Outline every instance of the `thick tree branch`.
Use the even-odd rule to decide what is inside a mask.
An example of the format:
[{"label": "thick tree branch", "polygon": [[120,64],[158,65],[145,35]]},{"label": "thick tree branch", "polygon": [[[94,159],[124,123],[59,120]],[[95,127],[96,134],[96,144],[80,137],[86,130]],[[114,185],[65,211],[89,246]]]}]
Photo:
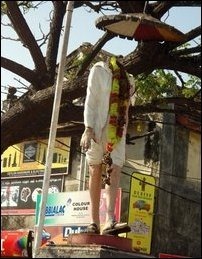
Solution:
[{"label": "thick tree branch", "polygon": [[197,46],[197,47],[190,48],[177,50],[172,52],[175,53],[173,54],[180,56],[192,54],[199,53],[201,52],[201,46]]},{"label": "thick tree branch", "polygon": [[179,42],[174,42],[176,43],[172,42],[173,43],[169,42],[169,43],[166,42],[163,44],[167,50],[171,49],[170,50],[177,48],[177,47],[190,41],[201,35],[201,26],[199,26],[197,27],[185,34],[185,39],[183,41]]},{"label": "thick tree branch", "polygon": [[35,39],[26,22],[20,11],[16,1],[5,1],[8,8],[8,15],[11,21],[16,32],[22,41],[29,50],[33,59],[34,63],[36,67],[37,71],[39,71],[43,74],[47,72],[45,63],[44,58],[40,49],[37,44]]},{"label": "thick tree branch", "polygon": [[[180,57],[174,54],[171,50],[175,48],[183,43],[173,43],[167,42],[163,43],[153,42],[145,42],[140,44],[139,44],[135,51],[131,53],[124,58],[124,65],[128,72],[134,75],[134,76],[143,73],[151,73],[155,69],[163,69],[176,70],[193,75],[200,77],[201,74],[200,57]],[[188,40],[192,39],[199,35],[200,33],[199,27],[198,27],[186,34],[187,38],[184,43]],[[135,66],[133,65],[135,61]],[[152,53],[151,51],[152,48]]]},{"label": "thick tree branch", "polygon": [[56,65],[58,50],[59,43],[62,25],[65,12],[65,6],[62,1],[53,1],[54,7],[53,17],[51,22],[50,25],[50,32],[49,37],[46,54],[46,59],[45,59],[49,76],[50,76],[50,84],[53,84],[54,82]]},{"label": "thick tree branch", "polygon": [[29,82],[34,85],[40,85],[40,80],[38,80],[38,76],[37,72],[31,70],[25,67],[24,66],[4,57],[1,57],[1,66],[6,69],[18,75],[23,78]]},{"label": "thick tree branch", "polygon": [[81,76],[85,71],[90,64],[94,58],[98,53],[107,41],[111,40],[111,39],[116,36],[108,32],[105,32],[105,33],[97,42],[92,48],[91,52],[88,55],[82,64],[77,73],[77,76]]},{"label": "thick tree branch", "polygon": [[197,7],[201,6],[201,1],[172,1],[174,2],[174,6],[183,7],[181,6],[188,7]]},{"label": "thick tree branch", "polygon": [[155,67],[158,68],[162,69],[177,70],[177,71],[186,73],[194,76],[201,77],[201,70],[200,63],[200,59],[196,57],[182,57],[178,58],[170,55],[171,56],[167,56],[163,57],[166,59],[160,61],[160,59],[157,63]]},{"label": "thick tree branch", "polygon": [[[201,105],[202,104],[194,101],[192,100],[194,99],[183,98],[175,97],[177,98],[171,97],[173,98],[166,98],[153,100],[151,103],[146,103],[142,105],[138,105],[132,106],[129,109],[129,114],[131,118],[137,116],[138,114],[142,114],[155,112],[160,113],[167,112],[172,113],[176,113],[190,114],[197,110],[200,111]],[[169,105],[166,109],[164,104],[175,104],[176,108],[174,109],[169,108]],[[198,118],[199,120],[201,116],[201,112],[195,114]],[[182,106],[182,110],[179,109],[180,106]]]},{"label": "thick tree branch", "polygon": [[[51,119],[52,112],[52,108],[54,96],[54,90],[53,86],[48,88],[37,92],[35,94],[30,96],[26,94],[19,99],[16,103],[9,111],[2,115],[1,120],[1,140],[3,140],[1,147],[3,151],[9,146],[24,140],[29,137],[32,138],[40,136],[40,131],[44,130],[49,128]],[[82,80],[78,77],[74,82],[68,81],[64,86],[61,101],[61,106],[58,124],[74,120],[82,122],[83,120],[83,107],[77,106],[72,105],[72,100],[85,95],[86,91],[86,87],[87,78],[88,74],[84,74]],[[18,130],[13,133],[13,129],[17,126]],[[5,145],[2,145],[4,141]],[[12,135],[12,138],[9,136]]]},{"label": "thick tree branch", "polygon": [[117,2],[119,5],[122,11],[122,13],[143,13],[145,5],[145,2],[147,1],[117,1]]},{"label": "thick tree branch", "polygon": [[[6,114],[7,118],[6,119],[6,123],[2,123],[2,132],[1,137],[4,141],[1,146],[1,153],[9,146],[13,145],[14,143],[18,143],[27,139],[35,139],[40,137],[40,132],[42,132],[49,129],[50,125],[51,117],[51,109],[47,109],[47,105],[42,103],[39,107],[34,103],[29,101],[25,103],[29,106],[26,107],[20,103],[15,107],[16,113],[11,116],[10,114],[11,110]],[[65,106],[60,110],[60,115],[59,119],[61,122],[61,116],[66,118],[65,122],[77,120],[82,122],[83,118],[83,107],[77,106],[73,106],[69,106],[71,107]],[[13,131],[14,128],[16,128],[16,124],[18,124],[18,129],[21,131]],[[46,114],[42,113],[41,109],[45,111]],[[12,134],[12,138],[9,138],[10,134]],[[66,136],[68,131],[63,134]],[[7,130],[4,133],[3,130]]]},{"label": "thick tree branch", "polygon": [[158,19],[160,19],[170,8],[174,6],[175,2],[176,1],[158,1],[160,2],[154,9],[152,13],[152,16]]}]

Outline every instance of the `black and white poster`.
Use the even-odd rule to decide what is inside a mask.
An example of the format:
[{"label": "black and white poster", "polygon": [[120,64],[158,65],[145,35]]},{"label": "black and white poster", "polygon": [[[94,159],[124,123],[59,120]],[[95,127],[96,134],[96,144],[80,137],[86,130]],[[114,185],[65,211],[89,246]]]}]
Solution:
[{"label": "black and white poster", "polygon": [[[36,201],[38,194],[42,193],[43,178],[37,178],[24,178],[20,179],[2,180],[1,183],[1,215],[20,215],[33,214],[35,213]],[[50,180],[48,193],[52,193],[61,192],[62,190],[63,176],[58,176],[56,177],[51,177]]]}]

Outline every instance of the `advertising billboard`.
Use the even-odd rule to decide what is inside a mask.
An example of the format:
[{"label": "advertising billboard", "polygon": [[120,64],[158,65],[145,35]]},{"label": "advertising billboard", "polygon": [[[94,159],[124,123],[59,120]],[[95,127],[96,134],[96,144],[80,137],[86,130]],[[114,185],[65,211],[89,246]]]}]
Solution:
[{"label": "advertising billboard", "polygon": [[[35,214],[35,211],[37,194],[42,192],[43,178],[41,177],[35,177],[31,178],[25,178],[11,179],[1,180],[1,215],[31,215]],[[52,176],[50,179],[50,183],[48,192],[51,193],[61,192],[62,188],[63,180],[63,176]]]},{"label": "advertising billboard", "polygon": [[131,228],[131,232],[127,233],[127,237],[133,239],[133,250],[141,253],[150,254],[151,243],[152,233],[153,215],[154,207],[155,182],[155,178],[153,176],[149,176],[144,174],[133,172],[131,179],[130,196],[129,211],[129,215],[128,222]]},{"label": "advertising billboard", "polygon": [[[90,197],[88,189],[87,191],[64,192],[48,194],[46,205],[45,217],[44,222],[44,226],[82,226],[90,224]],[[100,216],[101,214],[100,221],[103,225],[105,221],[106,211],[106,204],[105,189],[101,189],[100,212]],[[121,189],[119,188],[117,193],[115,209],[115,216],[117,221],[121,220],[120,219],[121,203]],[[36,210],[36,225],[38,224],[39,216],[39,212],[41,200],[41,195],[37,195]]]}]

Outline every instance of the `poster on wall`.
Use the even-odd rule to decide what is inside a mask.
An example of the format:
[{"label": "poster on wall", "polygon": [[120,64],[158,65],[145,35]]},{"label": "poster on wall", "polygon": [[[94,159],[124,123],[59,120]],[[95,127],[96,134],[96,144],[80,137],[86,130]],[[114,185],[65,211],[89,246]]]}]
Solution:
[{"label": "poster on wall", "polygon": [[[44,222],[44,226],[70,226],[74,225],[79,226],[88,225],[90,222],[90,205],[91,207],[90,201],[89,190],[85,191],[65,192],[58,193],[48,194],[46,206],[46,209]],[[106,200],[105,189],[101,189],[100,212],[100,224],[104,224],[105,220],[106,210]],[[121,220],[120,219],[121,203],[121,189],[119,188],[116,199],[115,210],[115,216],[117,221]],[[39,211],[41,200],[41,195],[37,195],[36,212],[36,225],[38,224],[39,216]]]},{"label": "poster on wall", "polygon": [[155,184],[155,178],[152,176],[150,176],[139,173],[133,172],[131,179],[130,193],[129,212],[128,223],[131,228],[131,232],[127,233],[127,237],[132,239],[133,245],[134,250],[141,253],[150,254],[151,244],[152,232],[153,216],[154,206]]},{"label": "poster on wall", "polygon": [[[33,177],[35,178],[28,178],[4,180],[1,181],[1,215],[34,215],[35,211],[37,195],[42,192],[43,178],[39,178]],[[50,183],[48,193],[56,193],[61,192],[62,189],[63,177],[61,176],[50,177]]]},{"label": "poster on wall", "polygon": [[[30,141],[24,142],[14,145],[10,147],[5,151],[1,157],[1,177],[17,177],[22,176],[33,175],[31,176],[43,175],[45,167],[48,142],[47,138],[46,140]],[[63,137],[65,138],[56,138],[53,154],[52,168],[51,172],[56,174],[61,173],[67,173],[67,171],[69,160],[69,154],[70,148],[71,138]]]}]

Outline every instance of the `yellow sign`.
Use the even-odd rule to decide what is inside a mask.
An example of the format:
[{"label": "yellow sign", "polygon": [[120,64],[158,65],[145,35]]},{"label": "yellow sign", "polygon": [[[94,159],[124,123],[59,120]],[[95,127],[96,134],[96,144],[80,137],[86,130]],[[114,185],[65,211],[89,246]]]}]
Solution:
[{"label": "yellow sign", "polygon": [[154,177],[134,172],[132,175],[130,193],[129,214],[128,223],[131,228],[131,232],[127,233],[127,237],[133,239],[133,250],[141,253],[150,254],[151,240],[152,234],[153,212],[154,209],[155,179]]},{"label": "yellow sign", "polygon": [[[14,145],[10,147],[3,153],[2,158],[2,173],[7,172],[16,172],[30,170],[44,170],[45,168],[47,148],[48,146],[48,139],[44,140],[30,141]],[[68,166],[70,146],[71,139],[66,137],[66,138],[56,138],[53,154],[52,168],[64,168]]]}]

